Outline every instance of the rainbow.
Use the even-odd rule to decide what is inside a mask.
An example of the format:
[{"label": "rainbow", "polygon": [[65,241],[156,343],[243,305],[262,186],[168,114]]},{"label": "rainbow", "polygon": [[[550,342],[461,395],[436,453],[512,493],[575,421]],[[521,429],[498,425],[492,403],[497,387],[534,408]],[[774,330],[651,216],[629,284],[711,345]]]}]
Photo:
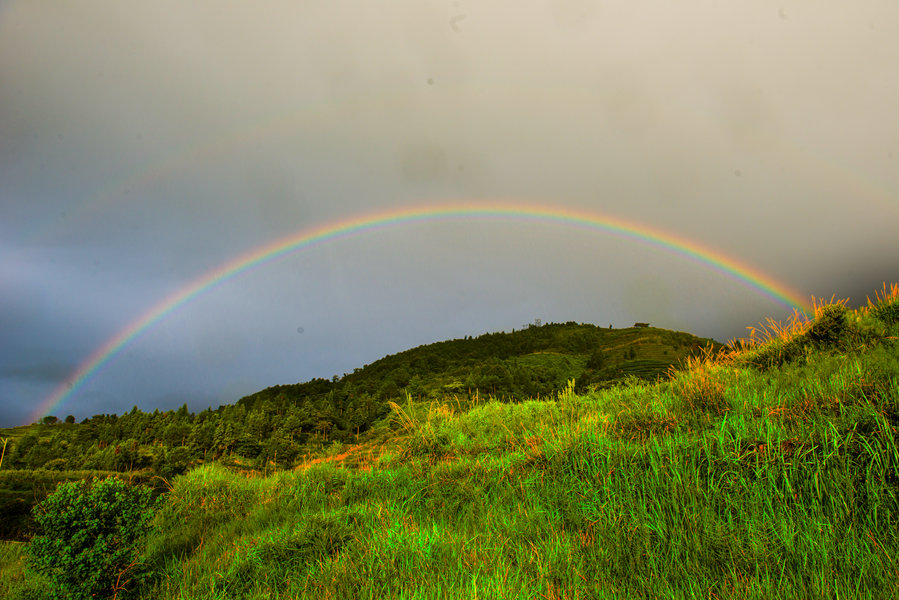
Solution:
[{"label": "rainbow", "polygon": [[625,237],[678,254],[719,272],[776,301],[811,315],[814,308],[794,290],[770,276],[733,258],[692,241],[642,224],[597,213],[555,206],[526,204],[521,202],[476,203],[469,201],[449,201],[440,203],[392,209],[361,215],[303,230],[252,249],[203,274],[195,280],[162,300],[112,337],[94,352],[40,404],[34,415],[34,421],[56,410],[94,374],[126,345],[167,315],[201,294],[246,271],[302,249],[368,232],[421,223],[445,220],[495,219],[555,224]]}]

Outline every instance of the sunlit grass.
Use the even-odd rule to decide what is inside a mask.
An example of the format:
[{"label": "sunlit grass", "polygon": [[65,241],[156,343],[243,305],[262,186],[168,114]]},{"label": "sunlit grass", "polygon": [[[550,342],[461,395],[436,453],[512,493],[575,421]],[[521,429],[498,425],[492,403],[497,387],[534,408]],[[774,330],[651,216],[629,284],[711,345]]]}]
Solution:
[{"label": "sunlit grass", "polygon": [[[895,585],[899,496],[899,454],[896,431],[899,384],[892,348],[858,341],[894,337],[895,329],[844,315],[845,301],[815,303],[815,319],[770,325],[768,337],[724,353],[698,354],[666,381],[652,384],[635,381],[586,396],[575,395],[571,384],[553,400],[506,405],[493,401],[464,409],[456,402],[392,405],[391,440],[380,445],[380,454],[343,469],[338,459],[268,478],[239,479],[211,465],[179,478],[160,519],[157,556],[169,557],[152,597],[407,598],[726,598],[873,597]],[[167,550],[180,526],[193,532],[193,549]],[[800,352],[769,348],[792,342],[801,346]],[[878,297],[880,307],[899,295]],[[766,351],[776,359],[756,364]]]},{"label": "sunlit grass", "polygon": [[48,593],[47,583],[40,575],[30,572],[26,572],[26,543],[11,541],[0,541],[0,598],[9,599],[46,598]]},{"label": "sunlit grass", "polygon": [[888,324],[894,324],[899,323],[899,283],[892,283],[888,289],[884,282],[882,291],[875,291],[875,300],[868,299],[868,305],[864,310],[866,314],[872,314],[882,321]]}]

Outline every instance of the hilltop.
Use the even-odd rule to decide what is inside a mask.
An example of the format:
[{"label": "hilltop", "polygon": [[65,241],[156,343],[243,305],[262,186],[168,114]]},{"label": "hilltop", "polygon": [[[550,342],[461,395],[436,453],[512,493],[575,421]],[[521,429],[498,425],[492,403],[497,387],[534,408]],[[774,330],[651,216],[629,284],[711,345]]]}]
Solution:
[{"label": "hilltop", "polygon": [[582,392],[616,385],[629,377],[654,381],[707,347],[718,353],[726,347],[715,340],[654,327],[602,328],[595,325],[568,323],[535,325],[511,333],[499,332],[427,344],[385,357],[332,380],[317,379],[304,383],[274,386],[240,399],[237,403],[249,410],[265,405],[270,410],[279,410],[292,405],[312,404],[330,397],[347,404],[373,401],[381,404],[410,396],[416,400],[440,400],[449,396],[468,400],[477,395],[512,401],[551,396],[575,380],[575,391]]}]

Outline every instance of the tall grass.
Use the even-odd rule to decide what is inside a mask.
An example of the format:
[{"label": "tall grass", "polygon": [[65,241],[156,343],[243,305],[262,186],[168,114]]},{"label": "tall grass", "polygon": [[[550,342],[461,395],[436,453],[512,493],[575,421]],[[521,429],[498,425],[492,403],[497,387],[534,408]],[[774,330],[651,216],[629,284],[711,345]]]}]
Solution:
[{"label": "tall grass", "polygon": [[899,395],[894,338],[896,323],[880,317],[897,297],[895,289],[867,310],[848,312],[844,302],[815,303],[814,319],[769,325],[767,340],[753,339],[728,353],[700,355],[661,384],[635,382],[587,396],[575,396],[570,385],[555,400],[508,405],[492,401],[463,411],[457,404],[393,406],[392,441],[379,445],[380,456],[344,469],[336,460],[267,478],[244,479],[211,465],[176,480],[149,554],[163,573],[150,597],[414,598],[718,598],[879,597],[899,579],[896,532],[899,521],[899,451],[895,427]]},{"label": "tall grass", "polygon": [[47,583],[41,575],[26,570],[26,544],[18,541],[1,541],[0,546],[0,598],[9,599],[36,599],[46,598],[49,592]]},{"label": "tall grass", "polygon": [[764,342],[758,334],[722,353],[700,355],[659,383],[635,381],[579,397],[571,384],[555,398],[511,404],[489,401],[463,407],[457,402],[393,405],[392,417],[380,425],[378,442],[353,449],[333,448],[326,459],[266,477],[246,477],[216,465],[206,465],[173,480],[144,557],[159,575],[142,597],[155,599],[294,598],[514,599],[709,598],[886,598],[894,595],[899,573],[899,351],[898,287],[885,290],[868,308],[850,312],[844,302],[816,303],[813,319],[769,324]]}]

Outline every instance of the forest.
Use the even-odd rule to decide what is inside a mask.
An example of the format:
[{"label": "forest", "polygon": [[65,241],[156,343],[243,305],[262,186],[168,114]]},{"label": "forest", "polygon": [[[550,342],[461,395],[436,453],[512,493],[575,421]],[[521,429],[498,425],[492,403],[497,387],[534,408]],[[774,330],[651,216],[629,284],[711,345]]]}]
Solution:
[{"label": "forest", "polygon": [[286,469],[330,444],[355,442],[391,413],[389,402],[442,400],[450,396],[465,405],[495,397],[503,402],[520,402],[529,398],[550,397],[573,379],[578,392],[607,387],[629,379],[653,380],[708,346],[721,351],[723,344],[686,333],[653,328],[612,329],[570,322],[535,325],[509,333],[494,333],[424,345],[383,358],[343,376],[270,387],[226,405],[192,414],[184,404],[179,410],[144,412],[136,406],[126,413],[96,415],[76,423],[74,417],[47,416],[38,424],[1,431],[0,437],[9,440],[0,469],[0,539],[24,539],[32,530],[31,507],[53,489],[55,482],[82,478],[86,472],[119,473],[149,481],[155,475],[167,479],[205,462],[217,461],[237,469],[256,470]]}]

